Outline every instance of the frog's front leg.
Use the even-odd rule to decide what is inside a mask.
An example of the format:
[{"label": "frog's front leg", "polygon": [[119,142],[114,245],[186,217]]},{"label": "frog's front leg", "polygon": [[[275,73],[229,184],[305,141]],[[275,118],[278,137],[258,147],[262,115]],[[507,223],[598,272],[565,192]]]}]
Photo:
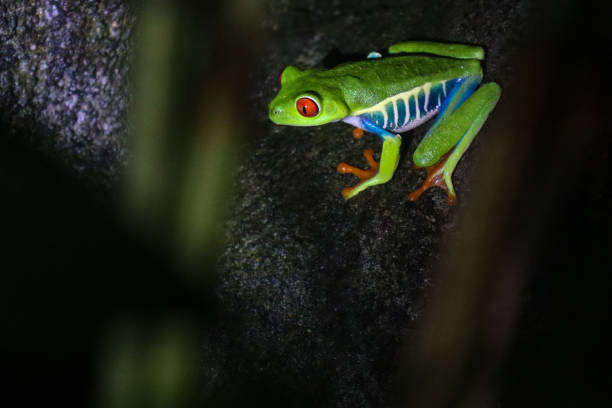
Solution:
[{"label": "frog's front leg", "polygon": [[383,142],[380,163],[376,162],[373,157],[373,149],[364,150],[364,154],[371,168],[365,170],[353,167],[345,163],[338,164],[338,171],[342,174],[354,174],[360,178],[360,182],[356,186],[344,188],[342,192],[343,197],[347,199],[352,198],[360,192],[371,186],[384,183],[390,180],[394,173],[398,163],[401,140],[400,136],[389,132],[377,126],[370,121],[359,117],[351,117],[344,121],[351,124],[358,128],[378,134],[381,138]]},{"label": "frog's front leg", "polygon": [[478,89],[461,104],[461,100],[474,87],[470,85],[468,80],[454,97],[458,102],[458,108],[452,108],[453,100],[448,105],[449,109],[441,112],[440,117],[428,132],[414,153],[414,164],[420,167],[428,167],[428,176],[423,185],[409,195],[409,199],[414,201],[426,190],[431,187],[436,186],[444,188],[448,192],[447,202],[452,205],[456,202],[456,196],[452,182],[452,174],[458,162],[469,146],[499,99],[501,90],[497,83],[490,83],[483,85]]}]

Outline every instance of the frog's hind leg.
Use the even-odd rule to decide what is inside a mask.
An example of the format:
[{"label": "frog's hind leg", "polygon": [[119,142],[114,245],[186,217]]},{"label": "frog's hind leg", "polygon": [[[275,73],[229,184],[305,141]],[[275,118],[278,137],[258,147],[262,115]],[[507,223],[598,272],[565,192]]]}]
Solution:
[{"label": "frog's hind leg", "polygon": [[424,53],[460,59],[471,59],[484,60],[484,50],[482,47],[462,44],[455,44],[434,42],[422,41],[408,41],[390,46],[388,50],[390,54],[405,53]]},{"label": "frog's hind leg", "polygon": [[414,154],[414,164],[420,167],[429,167],[427,179],[421,187],[410,194],[408,198],[415,201],[428,188],[436,186],[444,188],[448,192],[447,202],[452,205],[456,202],[456,196],[452,182],[452,174],[458,162],[469,146],[499,99],[501,91],[499,86],[495,83],[489,83],[482,86],[470,96],[478,82],[478,78],[468,79],[459,88],[454,95],[448,95],[452,99],[447,103],[443,104],[441,114],[417,148]]}]

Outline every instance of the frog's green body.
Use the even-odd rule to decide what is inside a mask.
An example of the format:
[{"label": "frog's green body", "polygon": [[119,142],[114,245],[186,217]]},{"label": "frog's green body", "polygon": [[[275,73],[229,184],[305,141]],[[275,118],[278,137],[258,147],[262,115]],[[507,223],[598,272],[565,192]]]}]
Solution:
[{"label": "frog's green body", "polygon": [[348,199],[370,186],[388,181],[394,173],[399,157],[400,134],[419,125],[439,112],[440,114],[415,152],[414,161],[418,166],[431,166],[456,146],[453,152],[435,169],[431,171],[425,186],[413,194],[412,199],[432,185],[447,187],[450,203],[455,196],[451,180],[452,172],[458,161],[498,100],[500,92],[499,85],[492,83],[484,85],[474,92],[483,77],[480,62],[484,54],[480,47],[422,42],[409,42],[390,46],[389,53],[415,52],[420,54],[380,58],[344,64],[330,70],[314,69],[301,71],[292,66],[285,68],[281,78],[282,89],[270,104],[270,119],[276,123],[297,126],[312,126],[342,120],[358,128],[378,134],[384,142],[380,165],[367,156],[372,169],[366,172],[341,163],[338,171],[355,174],[363,180],[355,187],[343,190],[343,195]]}]

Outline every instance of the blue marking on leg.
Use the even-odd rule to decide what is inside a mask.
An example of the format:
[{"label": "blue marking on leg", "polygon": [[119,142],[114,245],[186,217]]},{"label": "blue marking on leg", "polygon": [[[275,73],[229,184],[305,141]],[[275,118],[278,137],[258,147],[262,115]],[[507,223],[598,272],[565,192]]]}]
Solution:
[{"label": "blue marking on leg", "polygon": [[369,132],[377,134],[381,139],[384,142],[386,138],[390,137],[394,137],[396,136],[392,133],[378,126],[366,118],[362,117],[361,118],[361,124],[363,127],[363,129]]},{"label": "blue marking on leg", "polygon": [[374,111],[376,112],[371,112],[364,115],[364,118],[370,121],[375,124],[379,127],[383,127],[382,126],[384,122],[384,117],[382,113],[383,112]]},{"label": "blue marking on leg", "polygon": [[459,90],[465,78],[461,78],[454,80],[446,82],[446,88],[447,92],[446,97],[443,101],[436,121],[437,122],[439,118],[443,116],[447,109],[450,103],[453,99]]},{"label": "blue marking on leg", "polygon": [[465,84],[465,90],[463,90],[459,100],[455,108],[455,110],[466,100],[472,95],[479,84],[481,82],[478,80],[472,79],[468,79],[469,82]]},{"label": "blue marking on leg", "polygon": [[449,94],[455,86],[456,85],[464,80],[466,78],[457,78],[453,79],[447,80],[444,86],[446,90],[445,98],[449,96]]},{"label": "blue marking on leg", "polygon": [[[437,122],[447,114],[454,112],[465,100],[471,96],[480,82],[480,79],[476,77],[464,77],[449,81],[446,83],[447,95],[443,101],[438,115],[432,126],[435,126]],[[452,111],[449,111],[450,106],[452,106]]]}]

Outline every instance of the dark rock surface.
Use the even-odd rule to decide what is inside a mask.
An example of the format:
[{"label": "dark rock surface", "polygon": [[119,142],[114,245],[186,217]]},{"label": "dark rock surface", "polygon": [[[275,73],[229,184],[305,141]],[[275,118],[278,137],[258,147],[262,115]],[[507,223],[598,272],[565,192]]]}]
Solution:
[{"label": "dark rock surface", "polygon": [[0,108],[3,122],[22,138],[63,161],[69,166],[101,184],[109,184],[125,157],[124,145],[126,134],[125,114],[128,103],[127,81],[130,53],[130,36],[135,17],[123,0],[90,1],[40,0],[23,1],[1,0],[0,5]]},{"label": "dark rock surface", "polygon": [[[340,161],[363,166],[362,149],[380,146],[373,134],[355,142],[348,124],[338,123],[314,128],[279,127],[268,122],[266,106],[278,89],[278,74],[290,63],[302,68],[333,65],[351,59],[362,59],[370,50],[384,50],[388,45],[408,39],[426,39],[479,44],[487,48],[485,81],[495,80],[503,86],[513,71],[509,63],[528,13],[525,2],[482,2],[476,7],[460,2],[346,2],[312,1],[308,2],[278,2],[263,21],[270,37],[261,50],[261,67],[253,76],[252,106],[257,107],[257,129],[252,129],[244,160],[237,174],[237,200],[227,228],[227,246],[222,259],[222,280],[218,293],[223,307],[231,314],[213,337],[212,354],[221,383],[272,378],[275,396],[283,389],[296,400],[322,406],[357,407],[385,406],[400,344],[409,336],[421,311],[423,290],[432,284],[432,270],[445,237],[452,231],[455,208],[448,208],[442,191],[431,190],[415,203],[407,202],[406,194],[421,184],[425,173],[412,167],[412,153],[426,130],[427,125],[403,136],[402,158],[392,182],[369,189],[346,203],[339,194],[342,187],[355,183],[351,177],[338,175],[335,168]],[[454,179],[459,193],[459,208],[469,202],[469,181],[465,179],[469,165],[488,144],[486,126],[456,171]]]}]

